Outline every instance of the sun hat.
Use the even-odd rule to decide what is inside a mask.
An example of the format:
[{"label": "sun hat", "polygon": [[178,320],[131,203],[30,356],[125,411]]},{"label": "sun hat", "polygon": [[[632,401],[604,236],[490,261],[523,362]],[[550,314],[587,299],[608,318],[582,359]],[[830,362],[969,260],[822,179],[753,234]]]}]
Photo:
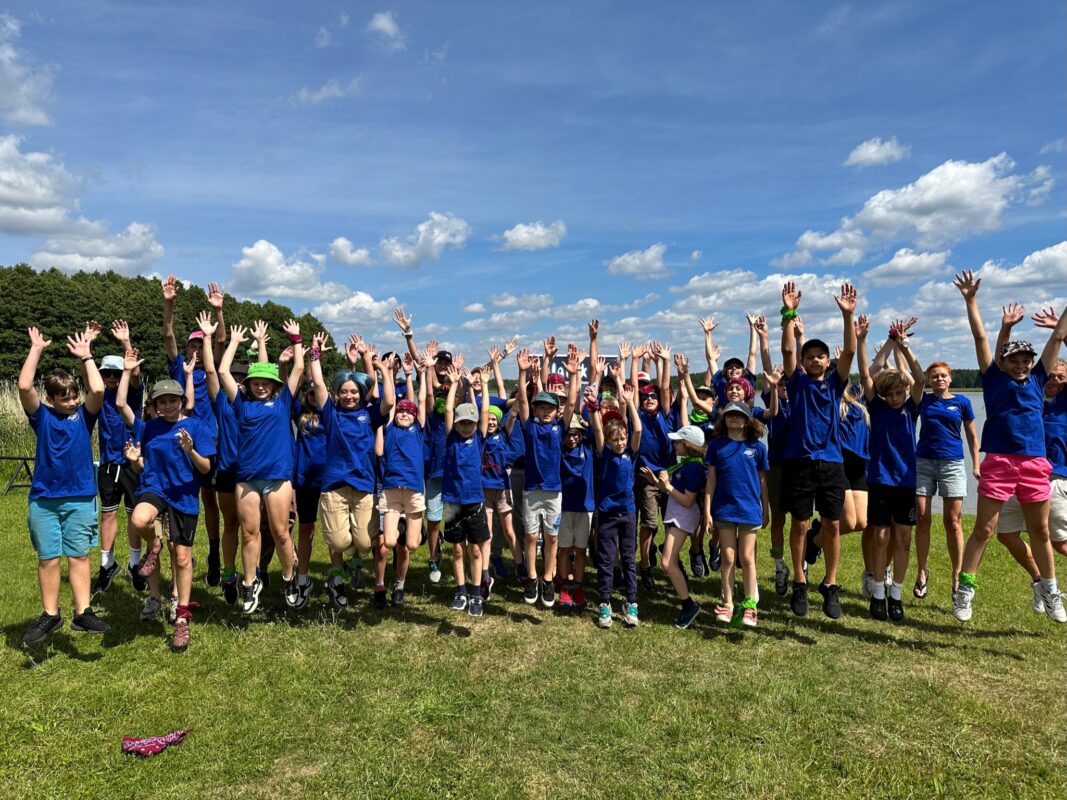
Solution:
[{"label": "sun hat", "polygon": [[1036,351],[1031,343],[1025,340],[1013,340],[1006,343],[1002,348],[1001,359],[1019,353],[1026,353],[1032,356],[1036,356]]},{"label": "sun hat", "polygon": [[680,440],[699,448],[704,446],[705,442],[704,431],[700,428],[693,425],[687,425],[674,432],[668,433],[668,438],[676,441]]},{"label": "sun hat", "polygon": [[236,363],[231,364],[230,371],[232,376],[241,376],[242,380],[245,375],[246,377],[248,370],[248,365],[244,363]]},{"label": "sun hat", "polygon": [[164,379],[153,384],[150,395],[150,399],[154,401],[160,397],[165,396],[173,396],[184,397],[184,391],[181,385],[176,381],[172,379]]},{"label": "sun hat", "polygon": [[255,379],[261,379],[270,380],[280,384],[283,383],[279,376],[279,370],[277,365],[266,362],[255,362],[248,367],[246,377],[242,380],[245,382]]},{"label": "sun hat", "polygon": [[476,406],[471,403],[465,403],[456,407],[453,422],[455,423],[468,421],[473,422],[478,421],[478,412]]},{"label": "sun hat", "polygon": [[115,355],[104,356],[99,367],[100,371],[111,370],[119,371],[120,372],[124,370],[124,361],[123,357]]},{"label": "sun hat", "polygon": [[751,410],[747,404],[735,401],[732,401],[723,408],[721,413],[724,415],[731,413],[741,413],[747,418],[751,418],[752,414]]},{"label": "sun hat", "polygon": [[547,404],[557,408],[559,407],[559,398],[554,394],[542,391],[537,393],[533,399],[532,403],[533,405],[542,404]]},{"label": "sun hat", "polygon": [[585,424],[580,414],[576,413],[572,415],[568,428],[569,431],[577,430],[581,431],[585,431]]}]

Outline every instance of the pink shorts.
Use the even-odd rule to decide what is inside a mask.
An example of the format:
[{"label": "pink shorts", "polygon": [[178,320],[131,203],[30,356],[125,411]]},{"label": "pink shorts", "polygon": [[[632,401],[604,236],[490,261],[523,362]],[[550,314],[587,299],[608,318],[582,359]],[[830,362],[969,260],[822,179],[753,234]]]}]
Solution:
[{"label": "pink shorts", "polygon": [[981,463],[981,475],[978,486],[978,494],[991,499],[1005,502],[1015,495],[1021,503],[1034,503],[1047,501],[1050,496],[1050,478],[1052,467],[1049,461],[1043,457],[1002,454],[987,454]]}]

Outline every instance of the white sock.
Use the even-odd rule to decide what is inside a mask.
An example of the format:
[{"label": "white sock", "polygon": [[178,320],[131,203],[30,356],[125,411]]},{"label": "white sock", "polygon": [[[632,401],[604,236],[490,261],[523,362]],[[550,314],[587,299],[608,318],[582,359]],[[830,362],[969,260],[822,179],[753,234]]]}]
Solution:
[{"label": "white sock", "polygon": [[129,563],[134,566],[138,565],[141,559],[141,548],[129,548]]},{"label": "white sock", "polygon": [[405,586],[405,579],[397,579],[395,582],[395,588],[398,589],[403,590]]},{"label": "white sock", "polygon": [[1042,590],[1046,595],[1051,596],[1057,595],[1059,592],[1056,578],[1048,579],[1041,578],[1040,582]]},{"label": "white sock", "polygon": [[881,582],[877,582],[874,587],[873,598],[877,600],[885,600],[885,585]]},{"label": "white sock", "polygon": [[902,583],[894,582],[890,589],[890,597],[895,600],[900,601],[902,598]]},{"label": "white sock", "polygon": [[305,573],[306,574],[299,574],[298,577],[298,582],[297,580],[299,586],[306,586],[310,584],[310,580],[309,576]]},{"label": "white sock", "polygon": [[101,550],[101,568],[109,568],[114,562],[113,551]]}]

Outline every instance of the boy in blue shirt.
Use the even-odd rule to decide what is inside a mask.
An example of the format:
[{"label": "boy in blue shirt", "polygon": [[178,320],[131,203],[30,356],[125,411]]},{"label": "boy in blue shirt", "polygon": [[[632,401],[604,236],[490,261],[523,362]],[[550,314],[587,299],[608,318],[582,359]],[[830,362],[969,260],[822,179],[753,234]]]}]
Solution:
[{"label": "boy in blue shirt", "polygon": [[30,348],[17,380],[21,404],[37,437],[35,463],[29,496],[28,519],[31,541],[38,557],[38,578],[43,608],[42,613],[24,634],[23,643],[34,646],[63,625],[58,605],[61,576],[60,558],[66,555],[74,608],[73,630],[92,633],[106,633],[111,627],[97,617],[90,606],[90,575],[89,552],[97,542],[96,493],[93,477],[93,460],[90,433],[101,407],[104,387],[90,350],[90,339],[80,333],[67,338],[68,350],[81,361],[86,390],[84,403],[80,402],[77,381],[65,370],[56,370],[45,379],[46,405],[42,403],[34,384],[41,353],[52,344],[34,327],[29,328]]}]

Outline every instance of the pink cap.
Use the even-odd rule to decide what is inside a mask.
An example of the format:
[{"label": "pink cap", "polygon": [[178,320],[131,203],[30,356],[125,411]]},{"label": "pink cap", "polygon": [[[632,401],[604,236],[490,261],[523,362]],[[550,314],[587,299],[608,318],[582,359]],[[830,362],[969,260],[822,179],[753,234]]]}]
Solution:
[{"label": "pink cap", "polygon": [[641,371],[637,373],[637,378],[638,382],[650,382],[651,380],[649,373]]},{"label": "pink cap", "polygon": [[202,340],[204,339],[204,333],[201,331],[192,331],[189,335],[187,341]]}]

